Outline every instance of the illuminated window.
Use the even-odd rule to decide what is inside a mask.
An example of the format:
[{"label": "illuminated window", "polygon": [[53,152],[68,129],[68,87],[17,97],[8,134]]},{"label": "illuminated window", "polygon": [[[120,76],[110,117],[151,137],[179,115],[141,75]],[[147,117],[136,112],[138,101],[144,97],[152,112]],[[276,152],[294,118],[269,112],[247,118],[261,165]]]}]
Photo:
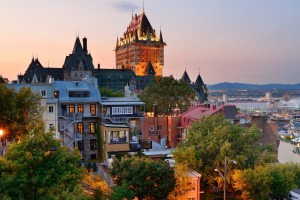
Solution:
[{"label": "illuminated window", "polygon": [[94,122],[90,122],[90,133],[94,134],[96,129],[96,123]]},{"label": "illuminated window", "polygon": [[54,93],[54,97],[57,98],[59,97],[59,91],[55,91]]},{"label": "illuminated window", "polygon": [[95,104],[91,104],[90,107],[90,111],[91,115],[96,115],[96,105]]},{"label": "illuminated window", "polygon": [[78,107],[78,111],[79,113],[83,113],[84,112],[84,108],[83,104],[79,104]]},{"label": "illuminated window", "polygon": [[83,126],[82,122],[78,122],[80,123],[77,123],[77,132],[79,133],[83,133]]},{"label": "illuminated window", "polygon": [[76,105],[73,104],[69,105],[69,113],[75,113],[75,106]]}]

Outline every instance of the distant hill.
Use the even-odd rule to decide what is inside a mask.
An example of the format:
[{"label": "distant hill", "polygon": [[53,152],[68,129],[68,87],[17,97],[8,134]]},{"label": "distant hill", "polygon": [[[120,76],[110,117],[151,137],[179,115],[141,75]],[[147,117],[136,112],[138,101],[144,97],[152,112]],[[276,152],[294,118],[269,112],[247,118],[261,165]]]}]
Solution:
[{"label": "distant hill", "polygon": [[300,89],[300,83],[296,84],[266,84],[262,85],[256,84],[235,83],[223,82],[224,83],[220,83],[212,85],[207,85],[208,90],[244,90],[242,89],[249,90],[261,90],[266,89],[264,90],[282,89],[288,89],[293,90]]}]

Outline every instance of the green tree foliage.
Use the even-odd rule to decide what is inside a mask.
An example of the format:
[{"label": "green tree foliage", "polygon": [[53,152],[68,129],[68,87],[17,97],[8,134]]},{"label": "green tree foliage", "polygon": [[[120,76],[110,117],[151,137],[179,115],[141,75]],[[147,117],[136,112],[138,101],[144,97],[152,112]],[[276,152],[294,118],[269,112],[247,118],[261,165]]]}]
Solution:
[{"label": "green tree foliage", "polygon": [[[232,176],[233,170],[237,168],[241,169],[252,168],[256,165],[262,163],[262,161],[275,162],[277,158],[274,149],[268,148],[262,148],[259,143],[260,135],[260,131],[256,127],[244,128],[238,125],[234,124],[227,120],[221,115],[213,115],[215,116],[203,117],[200,121],[194,122],[189,129],[186,141],[177,147],[173,153],[177,163],[181,163],[202,174],[201,181],[207,186],[212,183],[215,183],[216,179],[220,183],[219,187],[222,187],[223,181],[214,169],[217,168],[224,174],[224,158],[227,157],[227,163],[229,163],[227,169],[227,185],[230,186],[230,177]],[[238,165],[232,165],[232,160],[237,161]]]},{"label": "green tree foliage", "polygon": [[261,199],[270,199],[271,196],[274,199],[280,199],[287,198],[289,191],[295,188],[299,187],[300,173],[300,165],[297,163],[287,163],[285,164],[270,164],[263,166],[256,166],[254,169],[236,170],[233,176],[233,180],[234,182],[233,187],[242,193],[242,198],[250,200]]},{"label": "green tree foliage", "polygon": [[107,88],[99,87],[99,90],[102,97],[124,97],[124,93],[123,93],[119,91],[113,91]]},{"label": "green tree foliage", "polygon": [[55,139],[54,138],[52,133],[45,133],[41,131],[36,131],[29,135],[22,136],[18,143],[11,144],[8,148],[8,150],[4,156],[0,158],[0,194],[5,195],[14,199],[59,199],[63,196],[66,196],[66,192],[72,192],[75,188],[82,176],[83,169],[78,167],[78,164],[81,158],[80,151],[76,150],[69,152],[67,147],[62,147],[61,142]]},{"label": "green tree foliage", "polygon": [[152,111],[152,108],[155,101],[158,105],[158,114],[167,114],[172,113],[172,110],[178,106],[181,111],[186,111],[190,105],[192,100],[195,96],[194,90],[185,83],[186,82],[175,80],[172,76],[168,77],[162,77],[158,76],[154,81],[149,83],[142,94],[139,96],[144,103],[145,101],[147,111]]},{"label": "green tree foliage", "polygon": [[31,131],[36,127],[41,127],[43,123],[42,118],[42,113],[43,109],[40,106],[40,98],[38,94],[34,94],[29,88],[21,88],[18,93],[11,89],[7,88],[5,84],[0,84],[0,120],[1,128],[4,129],[5,135],[3,136],[9,139],[13,139],[21,137],[23,135],[27,134]]},{"label": "green tree foliage", "polygon": [[5,79],[1,74],[0,76],[0,84],[3,84],[1,83],[5,84],[9,83],[9,81],[6,77]]},{"label": "green tree foliage", "polygon": [[174,190],[176,179],[175,181],[174,170],[165,162],[155,161],[151,159],[143,157],[142,158],[134,157],[129,158],[125,157],[120,160],[115,159],[112,164],[112,168],[110,169],[110,173],[113,178],[116,185],[121,186],[114,189],[114,195],[121,193],[131,195],[130,191],[134,192],[134,193],[139,200],[146,199],[152,200],[159,199],[163,200],[167,198],[170,192]]}]

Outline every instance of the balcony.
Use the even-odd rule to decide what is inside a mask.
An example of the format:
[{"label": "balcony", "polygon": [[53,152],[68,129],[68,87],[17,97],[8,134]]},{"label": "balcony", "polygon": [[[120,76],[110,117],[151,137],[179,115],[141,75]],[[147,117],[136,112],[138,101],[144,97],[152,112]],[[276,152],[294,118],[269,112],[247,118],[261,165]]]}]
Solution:
[{"label": "balcony", "polygon": [[139,151],[143,149],[151,149],[152,147],[152,141],[144,141],[140,139],[138,142],[134,143],[130,143],[129,146],[131,151]]}]

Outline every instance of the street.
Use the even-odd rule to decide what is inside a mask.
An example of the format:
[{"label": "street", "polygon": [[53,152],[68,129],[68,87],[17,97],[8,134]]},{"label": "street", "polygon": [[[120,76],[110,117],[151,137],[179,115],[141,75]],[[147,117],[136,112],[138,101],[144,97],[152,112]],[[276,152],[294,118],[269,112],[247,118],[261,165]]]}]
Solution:
[{"label": "street", "polygon": [[294,145],[283,141],[280,141],[280,143],[278,151],[278,157],[279,163],[294,162],[300,163],[300,154],[293,153]]}]

